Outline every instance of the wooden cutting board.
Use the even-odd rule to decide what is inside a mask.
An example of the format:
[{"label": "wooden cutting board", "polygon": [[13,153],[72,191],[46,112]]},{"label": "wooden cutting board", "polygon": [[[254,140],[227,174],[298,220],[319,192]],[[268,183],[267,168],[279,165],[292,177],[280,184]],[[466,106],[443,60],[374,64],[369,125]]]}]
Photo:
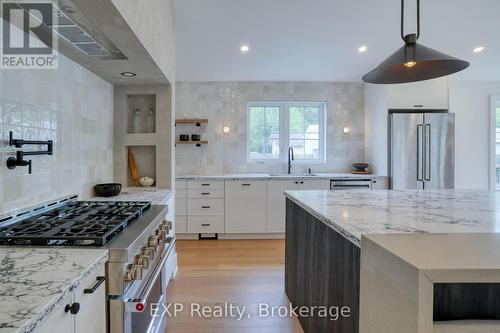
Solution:
[{"label": "wooden cutting board", "polygon": [[139,186],[140,184],[140,179],[136,165],[135,160],[135,158],[131,148],[129,146],[128,151],[128,161],[131,177],[135,186]]}]

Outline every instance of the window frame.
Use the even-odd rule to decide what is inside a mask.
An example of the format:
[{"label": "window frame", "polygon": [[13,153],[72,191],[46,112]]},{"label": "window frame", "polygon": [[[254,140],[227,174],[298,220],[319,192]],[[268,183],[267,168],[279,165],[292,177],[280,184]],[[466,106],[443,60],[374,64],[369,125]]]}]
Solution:
[{"label": "window frame", "polygon": [[[290,107],[319,107],[319,158],[314,160],[296,159],[292,164],[326,164],[327,136],[327,101],[247,101],[246,106],[247,132],[247,141],[246,145],[247,155],[247,163],[252,164],[280,164],[287,163],[288,155],[288,148],[290,144]],[[280,151],[278,159],[252,159],[250,156],[250,107],[279,107]]]},{"label": "window frame", "polygon": [[489,191],[500,191],[496,186],[496,111],[500,106],[500,95],[494,95],[490,97],[490,152],[489,157],[490,161],[489,184]]}]

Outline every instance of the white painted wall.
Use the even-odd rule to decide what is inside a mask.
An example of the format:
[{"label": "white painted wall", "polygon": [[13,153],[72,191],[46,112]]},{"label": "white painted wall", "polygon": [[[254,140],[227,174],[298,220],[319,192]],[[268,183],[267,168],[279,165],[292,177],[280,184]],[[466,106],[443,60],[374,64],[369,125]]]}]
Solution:
[{"label": "white painted wall", "polygon": [[495,95],[500,95],[500,81],[496,82],[460,82],[450,81],[450,112],[456,113],[456,141],[455,182],[456,188],[469,189],[489,189],[489,165],[490,135],[490,96]]},{"label": "white painted wall", "polygon": [[378,175],[388,175],[387,159],[388,155],[387,142],[388,136],[387,132],[388,112],[387,86],[381,85],[365,84],[365,159],[371,166],[372,172]]}]

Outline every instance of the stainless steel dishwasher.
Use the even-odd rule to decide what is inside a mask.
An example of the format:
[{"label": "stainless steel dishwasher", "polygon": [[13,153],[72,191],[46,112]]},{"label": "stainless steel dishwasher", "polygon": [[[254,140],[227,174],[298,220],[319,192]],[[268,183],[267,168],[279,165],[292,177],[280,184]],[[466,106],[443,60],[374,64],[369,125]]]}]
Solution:
[{"label": "stainless steel dishwasher", "polygon": [[372,183],[371,179],[332,179],[330,183],[330,189],[333,190],[354,190],[371,189],[372,187]]}]

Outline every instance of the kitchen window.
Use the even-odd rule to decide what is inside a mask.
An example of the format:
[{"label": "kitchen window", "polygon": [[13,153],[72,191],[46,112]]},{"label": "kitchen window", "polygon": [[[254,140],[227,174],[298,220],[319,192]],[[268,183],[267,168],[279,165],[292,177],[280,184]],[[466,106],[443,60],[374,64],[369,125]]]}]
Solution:
[{"label": "kitchen window", "polygon": [[286,162],[288,148],[292,147],[294,151],[295,163],[325,163],[326,106],[326,102],[267,102],[247,102],[247,118],[248,132],[247,157],[249,162],[272,163]]}]

